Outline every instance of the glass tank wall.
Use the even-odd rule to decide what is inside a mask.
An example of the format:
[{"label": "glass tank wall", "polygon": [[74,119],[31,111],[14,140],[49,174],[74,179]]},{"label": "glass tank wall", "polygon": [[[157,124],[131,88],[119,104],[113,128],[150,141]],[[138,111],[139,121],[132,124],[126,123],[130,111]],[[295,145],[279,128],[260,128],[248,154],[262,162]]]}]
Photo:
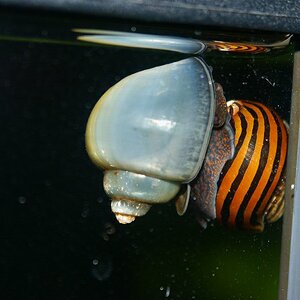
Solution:
[{"label": "glass tank wall", "polygon": [[[127,22],[123,24],[106,20],[87,20],[61,16],[8,13],[1,13],[0,40],[1,47],[0,68],[1,103],[0,120],[2,130],[1,147],[1,236],[0,267],[3,273],[0,288],[2,299],[139,299],[208,299],[276,299],[278,294],[282,220],[267,226],[262,234],[227,229],[213,222],[205,231],[201,231],[191,207],[182,218],[176,214],[173,202],[153,207],[146,216],[129,225],[119,225],[111,212],[109,199],[104,193],[102,185],[102,172],[91,163],[85,149],[85,126],[91,110],[102,94],[119,80],[135,72],[181,59],[186,56],[169,52],[94,45],[77,41],[72,28],[92,28],[155,33],[209,38],[211,33],[219,37],[226,33],[222,28],[182,28],[145,25]],[[212,69],[214,80],[222,84],[226,99],[245,99],[259,101],[273,108],[285,120],[289,122],[294,41],[286,48],[254,54],[246,53],[207,51],[203,58]],[[246,34],[249,40],[266,35],[273,39],[274,33],[242,32],[230,33],[233,41],[238,41]]]}]

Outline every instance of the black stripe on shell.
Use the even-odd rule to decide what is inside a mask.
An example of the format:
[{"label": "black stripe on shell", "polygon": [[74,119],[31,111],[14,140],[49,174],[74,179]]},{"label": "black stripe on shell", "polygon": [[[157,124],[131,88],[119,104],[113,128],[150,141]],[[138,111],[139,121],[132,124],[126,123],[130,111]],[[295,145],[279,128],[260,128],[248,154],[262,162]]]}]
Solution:
[{"label": "black stripe on shell", "polygon": [[256,226],[260,224],[258,220],[257,214],[259,209],[262,204],[262,202],[270,188],[272,184],[277,171],[280,160],[281,151],[282,137],[282,133],[279,121],[277,115],[275,114],[270,110],[273,117],[276,123],[277,127],[277,132],[278,136],[276,148],[276,153],[272,168],[271,176],[270,176],[267,184],[262,192],[261,196],[256,205],[253,211],[250,221],[252,225]]}]

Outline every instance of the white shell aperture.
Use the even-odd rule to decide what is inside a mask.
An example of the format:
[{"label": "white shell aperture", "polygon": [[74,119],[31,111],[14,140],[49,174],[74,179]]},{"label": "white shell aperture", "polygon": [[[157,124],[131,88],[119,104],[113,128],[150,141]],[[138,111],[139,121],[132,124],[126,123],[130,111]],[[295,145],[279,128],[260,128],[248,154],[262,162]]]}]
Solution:
[{"label": "white shell aperture", "polygon": [[[142,71],[126,77],[111,88],[103,95],[94,108],[89,119],[86,132],[86,142],[88,153],[95,164],[106,170],[104,181],[104,186],[107,193],[112,199],[112,207],[118,218],[124,220],[124,216],[139,216],[138,209],[146,213],[152,203],[160,203],[170,201],[178,192],[181,184],[191,181],[199,172],[207,149],[213,124],[215,109],[215,100],[214,85],[208,66],[199,58],[189,58],[177,62]],[[128,212],[132,205],[132,215]],[[135,205],[139,202],[146,205]],[[121,206],[125,212],[123,216]]]}]

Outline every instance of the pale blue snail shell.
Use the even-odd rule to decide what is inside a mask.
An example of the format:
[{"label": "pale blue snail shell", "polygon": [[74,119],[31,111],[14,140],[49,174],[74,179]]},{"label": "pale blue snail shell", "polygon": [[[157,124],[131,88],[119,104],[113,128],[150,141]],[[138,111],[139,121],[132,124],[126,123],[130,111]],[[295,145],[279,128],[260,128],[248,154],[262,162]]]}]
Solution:
[{"label": "pale blue snail shell", "polygon": [[188,183],[198,174],[203,162],[213,126],[215,110],[215,88],[209,68],[200,58],[189,58],[177,62],[142,71],[128,76],[109,89],[100,99],[94,108],[89,119],[86,132],[86,144],[89,155],[96,165],[106,170],[104,178],[104,186],[105,190],[112,200],[112,209],[119,221],[123,223],[129,223],[137,216],[144,215],[149,209],[152,204],[167,202],[176,196],[180,189],[182,183]]}]

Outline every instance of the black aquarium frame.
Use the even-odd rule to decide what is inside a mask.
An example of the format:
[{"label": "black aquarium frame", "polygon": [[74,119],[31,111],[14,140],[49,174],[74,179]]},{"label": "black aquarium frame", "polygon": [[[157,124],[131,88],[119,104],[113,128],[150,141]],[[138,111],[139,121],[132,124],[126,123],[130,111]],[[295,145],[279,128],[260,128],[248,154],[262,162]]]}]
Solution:
[{"label": "black aquarium frame", "polygon": [[129,19],[138,21],[193,25],[223,26],[235,28],[265,30],[294,33],[300,33],[300,2],[296,0],[271,0],[273,1],[263,0],[240,1],[232,0],[129,0],[111,0],[107,1],[103,0],[0,0],[0,6],[24,9],[23,8],[77,14],[84,14],[110,18]]},{"label": "black aquarium frame", "polygon": [[[73,15],[93,16],[101,18],[112,19],[122,22],[126,20],[151,23],[153,26],[157,23],[169,26],[177,26],[184,25],[222,27],[251,30],[264,30],[289,33],[300,34],[300,2],[296,0],[275,0],[271,1],[267,0],[240,1],[226,0],[160,0],[113,0],[107,1],[97,0],[0,0],[0,9],[9,10],[18,10],[20,14],[24,11],[40,12],[67,13]],[[300,298],[300,285],[298,281],[300,277],[300,175],[300,139],[299,135],[300,103],[300,51],[294,55],[294,70],[290,128],[290,137],[288,159],[287,186],[286,194],[287,200],[286,211],[284,216],[282,242],[279,300],[294,300]]]}]

